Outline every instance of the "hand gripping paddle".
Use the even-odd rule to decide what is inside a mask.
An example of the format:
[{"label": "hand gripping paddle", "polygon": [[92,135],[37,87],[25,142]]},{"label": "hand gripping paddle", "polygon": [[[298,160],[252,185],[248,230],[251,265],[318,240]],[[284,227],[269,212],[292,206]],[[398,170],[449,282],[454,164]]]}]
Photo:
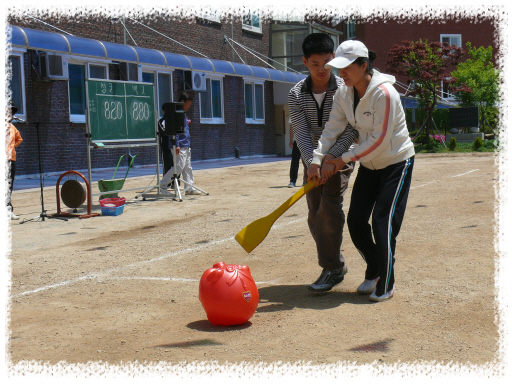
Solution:
[{"label": "hand gripping paddle", "polygon": [[266,237],[275,221],[295,203],[305,194],[311,190],[316,185],[312,179],[278,208],[270,214],[253,222],[240,231],[235,237],[236,241],[249,253],[261,243]]}]

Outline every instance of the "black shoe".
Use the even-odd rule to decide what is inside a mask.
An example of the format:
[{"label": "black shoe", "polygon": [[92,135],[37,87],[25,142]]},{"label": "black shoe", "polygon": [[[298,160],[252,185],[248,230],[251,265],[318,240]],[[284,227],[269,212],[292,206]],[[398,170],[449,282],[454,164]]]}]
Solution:
[{"label": "black shoe", "polygon": [[324,268],[319,278],[312,284],[307,288],[311,291],[318,292],[326,292],[331,290],[335,286],[342,282],[344,280],[344,276],[348,271],[347,265],[343,265],[345,266],[341,269],[331,271]]}]

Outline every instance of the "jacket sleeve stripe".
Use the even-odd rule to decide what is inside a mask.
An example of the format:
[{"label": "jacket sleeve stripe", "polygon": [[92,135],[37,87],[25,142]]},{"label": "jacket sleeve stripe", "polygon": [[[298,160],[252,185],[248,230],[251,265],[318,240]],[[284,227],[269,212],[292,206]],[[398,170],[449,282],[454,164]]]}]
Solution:
[{"label": "jacket sleeve stripe", "polygon": [[361,158],[366,156],[377,148],[383,141],[386,135],[388,128],[390,112],[390,95],[389,90],[382,84],[378,86],[383,92],[385,96],[386,101],[384,121],[383,121],[381,133],[379,137],[373,145],[372,145],[363,152],[359,154],[354,155],[352,161],[356,161]]}]

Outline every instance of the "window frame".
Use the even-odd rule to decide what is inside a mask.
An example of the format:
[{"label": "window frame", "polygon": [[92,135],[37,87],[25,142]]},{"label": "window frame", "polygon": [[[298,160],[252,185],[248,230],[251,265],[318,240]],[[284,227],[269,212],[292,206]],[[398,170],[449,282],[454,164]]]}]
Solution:
[{"label": "window frame", "polygon": [[[353,20],[347,20],[346,23],[346,32],[347,40],[352,40],[356,39],[356,22]],[[351,35],[350,33],[353,28],[353,35],[352,33]],[[354,27],[352,28],[351,29],[352,25]]]},{"label": "window frame", "polygon": [[173,77],[174,75],[174,69],[162,70],[163,68],[159,67],[145,66],[140,67],[140,80],[142,83],[142,73],[146,72],[147,73],[152,73],[155,79],[153,83],[154,87],[154,91],[155,109],[157,110],[157,114],[159,118],[163,117],[161,109],[162,104],[164,104],[160,101],[159,86],[159,74],[169,75],[170,82],[169,87],[171,98],[171,102],[174,102],[174,98],[175,98],[173,89],[174,81]]},{"label": "window frame", "polygon": [[215,9],[209,8],[207,12],[206,10],[200,17],[201,18],[208,21],[215,23],[221,24],[221,14],[219,10],[217,9]]},{"label": "window frame", "polygon": [[[24,63],[25,65],[24,54],[28,51],[25,49],[19,49],[13,49],[8,51],[7,56],[15,56],[20,58],[20,69],[21,85],[20,83],[21,90],[21,94],[23,113],[16,113],[15,116],[27,121],[26,99],[25,82],[25,74]],[[19,106],[17,110],[20,110]]]},{"label": "window frame", "polygon": [[[454,37],[458,39],[458,45],[456,44],[458,48],[462,47],[462,39],[461,34],[440,34],[440,40],[441,44],[443,44],[442,40],[447,37],[451,39],[452,38]],[[453,44],[449,44],[450,47]]]},{"label": "window frame", "polygon": [[[85,70],[85,76],[84,81],[90,79],[89,74],[90,74],[89,67],[90,64],[106,67],[106,74],[107,78],[105,80],[110,80],[109,65],[113,62],[110,60],[105,60],[85,59],[82,57],[78,57],[71,55],[64,55],[67,59],[69,69],[69,64],[76,65],[80,65],[84,66]],[[75,123],[86,123],[86,113],[82,114],[71,114],[70,96],[69,85],[69,80],[68,82],[68,104],[69,118],[70,122]],[[86,93],[85,87],[84,83],[84,90]],[[87,105],[85,105],[85,109],[87,109]],[[84,101],[87,102],[87,100]]]},{"label": "window frame", "polygon": [[[72,114],[71,111],[71,94],[69,86],[69,80],[68,83],[68,88],[67,86],[68,94],[68,106],[69,116],[70,122],[75,123],[86,123],[86,113],[84,110],[84,114]],[[69,69],[69,65],[80,65],[84,66],[84,81],[87,80],[87,71],[88,63],[86,62],[81,61],[83,62],[68,59],[68,67]],[[85,98],[85,103],[87,103],[87,98]],[[84,84],[84,93],[85,91],[85,82]],[[87,105],[85,105],[85,109],[87,109]]]},{"label": "window frame", "polygon": [[90,68],[92,66],[101,67],[105,68],[105,72],[106,76],[104,79],[105,80],[109,80],[110,79],[109,72],[109,68],[108,64],[102,63],[91,62],[87,62],[87,68],[86,75],[86,79],[102,79],[104,78],[98,78],[94,77],[94,78],[90,76],[91,71]]},{"label": "window frame", "polygon": [[[444,100],[455,100],[455,95],[452,93],[448,91],[445,92],[444,89],[444,80],[441,80],[440,92],[441,96]],[[447,80],[451,79],[451,77],[448,77]],[[445,94],[446,92],[447,96],[445,98]]]},{"label": "window frame", "polygon": [[[221,117],[213,117],[213,112],[211,118],[202,117],[201,102],[201,97],[206,94],[208,94],[207,92],[199,92],[199,101],[200,123],[203,124],[225,124],[224,115],[224,89],[223,82],[224,76],[220,75],[215,75],[206,73],[206,80],[210,79],[210,83],[212,80],[216,81],[220,81],[220,87],[221,109]],[[213,111],[213,105],[212,94],[210,90],[209,96],[210,98],[210,102],[212,106],[212,113]],[[211,85],[209,89],[211,90]]]},{"label": "window frame", "polygon": [[[249,10],[245,15],[250,15],[251,25],[244,23],[244,16],[243,14],[242,17],[242,29],[248,30],[249,31],[258,33],[262,34],[262,21],[258,11],[256,12]],[[254,13],[255,14],[257,14],[259,21],[259,27],[254,27],[252,23]]]},{"label": "window frame", "polygon": [[[266,115],[265,110],[265,81],[260,81],[253,78],[244,78],[244,107],[246,107],[245,92],[245,87],[248,83],[252,85],[252,105],[253,117],[249,118],[245,115],[245,120],[246,124],[265,124],[265,119]],[[263,98],[262,102],[263,118],[256,118],[256,85],[261,85],[263,92],[262,94]]]}]

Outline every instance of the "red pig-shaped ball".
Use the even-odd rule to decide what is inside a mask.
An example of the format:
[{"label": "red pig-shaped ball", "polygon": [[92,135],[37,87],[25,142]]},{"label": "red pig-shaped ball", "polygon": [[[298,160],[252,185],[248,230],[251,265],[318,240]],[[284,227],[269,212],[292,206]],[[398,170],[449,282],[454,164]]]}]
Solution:
[{"label": "red pig-shaped ball", "polygon": [[248,321],[256,311],[259,300],[259,294],[255,283],[252,277],[248,266],[233,265],[220,262],[213,265],[213,268],[206,270],[203,274],[199,284],[199,299],[207,315],[208,320],[215,325],[235,325],[242,324]]}]

